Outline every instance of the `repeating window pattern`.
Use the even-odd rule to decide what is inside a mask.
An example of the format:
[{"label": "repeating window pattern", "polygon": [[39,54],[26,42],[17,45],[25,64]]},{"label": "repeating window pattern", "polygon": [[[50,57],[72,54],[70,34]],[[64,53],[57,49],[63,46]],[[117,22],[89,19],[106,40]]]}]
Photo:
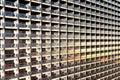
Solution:
[{"label": "repeating window pattern", "polygon": [[120,80],[120,0],[0,0],[0,79],[3,80]]}]

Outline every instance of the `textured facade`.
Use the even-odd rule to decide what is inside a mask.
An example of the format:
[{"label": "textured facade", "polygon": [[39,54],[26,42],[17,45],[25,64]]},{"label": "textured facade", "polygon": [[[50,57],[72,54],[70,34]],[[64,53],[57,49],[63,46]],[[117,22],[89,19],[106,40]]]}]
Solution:
[{"label": "textured facade", "polygon": [[120,80],[120,1],[114,0],[0,0],[0,76],[1,80]]}]

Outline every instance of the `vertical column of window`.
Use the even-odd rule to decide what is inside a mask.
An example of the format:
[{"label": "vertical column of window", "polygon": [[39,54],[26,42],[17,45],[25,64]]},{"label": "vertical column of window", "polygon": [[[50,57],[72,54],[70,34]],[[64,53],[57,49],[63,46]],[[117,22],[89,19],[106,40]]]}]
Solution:
[{"label": "vertical column of window", "polygon": [[[5,71],[4,65],[5,63],[5,59],[4,54],[5,56],[5,51],[4,47],[5,39],[4,35],[2,37],[2,39],[0,41],[1,47],[0,48],[4,50],[1,51],[2,58],[0,64],[1,62],[1,70],[2,68],[1,72],[2,70],[1,77],[0,78],[3,79],[5,79],[5,75],[4,77]],[[5,23],[4,25],[5,21],[5,17],[4,19],[5,15],[4,16],[5,8],[5,2],[2,0],[0,2],[1,8],[0,8],[2,13],[3,13],[0,20],[0,24],[2,31],[3,34],[4,34],[5,30]]]},{"label": "vertical column of window", "polygon": [[[19,22],[18,26],[19,30],[18,35],[19,42],[19,46],[18,44],[19,48],[19,52],[18,56],[19,54],[19,60],[18,62],[19,66],[18,64],[19,68],[19,79],[22,79],[22,77],[26,76],[26,79],[30,79],[30,67],[31,63],[30,54],[30,35],[29,37],[30,31],[30,1],[25,1],[23,2],[19,0],[18,2],[19,4],[19,9],[18,7],[19,11],[19,20],[18,18]],[[23,67],[24,65],[24,69]]]},{"label": "vertical column of window", "polygon": [[[60,30],[60,34],[59,32],[60,38],[59,36],[60,42],[60,46],[59,50],[60,54],[59,52],[60,64],[60,79],[66,79],[68,78],[64,75],[67,75],[67,16],[66,18],[67,14],[67,9],[66,11],[67,7],[67,2],[65,1],[60,1],[60,8],[59,6],[60,10],[59,8],[60,12],[60,16],[59,14],[60,18],[59,16],[60,22],[60,27],[59,25]],[[64,76],[66,77],[63,77]]]},{"label": "vertical column of window", "polygon": [[[12,1],[7,0],[4,2],[5,6],[4,13],[5,11],[4,16],[5,16],[4,21],[5,22],[4,25],[5,23],[4,27],[5,25],[4,32],[5,33],[4,36],[5,36],[4,39],[4,49],[5,53],[4,54],[5,60],[4,58],[5,64],[5,68],[4,66],[5,71],[5,75],[6,75],[5,79],[15,78],[19,77],[17,76],[18,74],[18,65],[17,67],[18,60],[16,56],[16,58],[12,58],[9,60],[6,60],[10,57],[15,57],[15,54],[17,54],[17,43],[18,45],[17,33],[18,29],[17,31],[17,26],[18,22],[17,17],[18,12],[17,7],[17,2],[16,0]],[[6,56],[7,52],[6,51],[7,50],[9,51],[7,57]],[[8,68],[13,68],[10,70],[8,70]],[[9,5],[8,3],[9,1]],[[14,9],[13,7],[14,5]],[[8,63],[6,62],[8,61]],[[13,51],[10,51],[11,50]],[[11,54],[12,53],[14,54]]]},{"label": "vertical column of window", "polygon": [[41,25],[42,32],[41,30],[42,36],[41,42],[42,44],[42,54],[43,52],[41,59],[42,57],[42,79],[51,79],[51,0],[43,0],[41,7],[42,7],[42,15],[41,13],[42,17],[42,21],[41,23],[42,27]]},{"label": "vertical column of window", "polygon": [[[31,1],[31,18],[30,22],[31,20],[30,24],[31,22],[30,31],[31,32],[29,36],[30,36],[31,40],[31,45],[30,43],[31,48],[31,52],[30,53],[32,62],[31,60],[32,63],[31,68],[31,79],[41,79],[41,56],[40,52],[41,48],[41,26],[40,28],[41,20],[41,5],[42,4],[38,3]],[[34,75],[37,73],[39,73],[39,75]]]},{"label": "vertical column of window", "polygon": [[[68,46],[67,44],[68,48],[67,58],[68,60],[68,69],[67,70],[68,74],[67,79],[73,79],[74,77],[74,65],[73,65],[75,60],[74,59],[75,49],[74,40],[75,36],[74,29],[75,22],[74,15],[74,1],[73,0],[69,0],[67,6],[68,4],[67,13],[68,13],[67,16],[68,24],[67,22],[67,27],[68,41],[67,39]],[[78,48],[79,47],[76,47],[76,52]]]},{"label": "vertical column of window", "polygon": [[74,40],[75,38],[74,42],[75,48],[78,47],[78,50],[73,51],[75,52],[74,57],[74,65],[72,66],[76,66],[74,68],[74,77],[75,79],[79,79],[80,78],[79,74],[80,68],[79,62],[80,64],[80,45],[81,47],[80,43],[81,39],[80,41],[80,4],[78,3],[81,3],[77,0],[75,0],[74,5],[74,18],[75,20],[74,25],[75,23],[74,28],[74,34],[77,34],[75,35],[74,36]]},{"label": "vertical column of window", "polygon": [[[81,65],[85,64],[86,59],[85,61],[86,57],[86,53],[85,55],[86,49],[86,30],[85,25],[86,27],[86,20],[85,22],[86,18],[85,10],[86,12],[84,5],[84,1],[80,1],[80,23],[81,21],[80,28],[80,33],[81,31],[80,36],[81,41],[80,44],[81,44],[80,49],[80,78],[83,78],[85,76],[85,72],[83,72],[83,71],[85,67]],[[84,67],[84,68],[83,69],[83,67]]]},{"label": "vertical column of window", "polygon": [[51,22],[51,32],[52,30],[51,35],[52,40],[51,41],[52,43],[51,54],[52,52],[51,56],[52,54],[51,59],[51,63],[52,61],[51,68],[52,72],[51,73],[51,78],[58,79],[59,79],[60,73],[60,68],[59,70],[60,66],[59,63],[60,65],[60,57],[59,54],[60,56],[59,52],[60,44],[59,40],[60,42],[59,37],[59,24],[60,26],[59,21],[60,21],[59,18],[60,20],[59,14],[60,10],[59,12],[59,0],[54,0],[52,1],[51,10],[52,14],[51,15],[51,19],[52,17]]}]

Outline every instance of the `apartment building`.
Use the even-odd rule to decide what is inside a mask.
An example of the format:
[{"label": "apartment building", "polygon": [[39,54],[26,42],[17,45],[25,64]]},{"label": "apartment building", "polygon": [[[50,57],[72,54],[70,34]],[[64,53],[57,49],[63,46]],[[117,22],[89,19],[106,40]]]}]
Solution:
[{"label": "apartment building", "polygon": [[120,80],[120,0],[0,0],[0,80]]}]

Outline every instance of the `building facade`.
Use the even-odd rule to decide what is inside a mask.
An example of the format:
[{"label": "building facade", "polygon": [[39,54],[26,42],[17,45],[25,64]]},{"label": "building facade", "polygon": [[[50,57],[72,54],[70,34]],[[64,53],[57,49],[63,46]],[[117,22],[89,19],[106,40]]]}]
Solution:
[{"label": "building facade", "polygon": [[0,0],[0,80],[120,80],[120,0]]}]

